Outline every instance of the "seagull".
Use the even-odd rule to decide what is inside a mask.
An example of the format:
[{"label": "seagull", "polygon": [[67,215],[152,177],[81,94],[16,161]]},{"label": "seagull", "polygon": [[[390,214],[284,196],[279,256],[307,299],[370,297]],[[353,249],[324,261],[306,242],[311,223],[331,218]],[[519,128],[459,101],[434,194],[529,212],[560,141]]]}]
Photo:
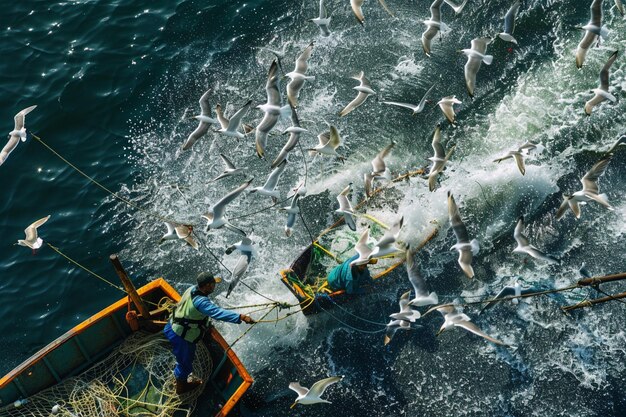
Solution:
[{"label": "seagull", "polygon": [[185,241],[188,245],[197,250],[199,250],[199,246],[198,243],[193,236],[193,227],[189,225],[176,224],[171,222],[166,221],[163,223],[167,226],[167,231],[165,235],[159,240],[159,245],[168,240],[173,240],[180,239]]},{"label": "seagull", "polygon": [[290,110],[290,106],[281,106],[281,98],[278,84],[279,78],[277,73],[278,67],[275,59],[269,69],[266,85],[267,102],[256,107],[264,112],[264,116],[262,120],[256,128],[256,150],[257,154],[260,158],[264,157],[268,134],[274,127],[278,121],[280,116],[285,116],[289,114]]},{"label": "seagull", "polygon": [[485,333],[473,323],[472,323],[467,315],[458,311],[456,307],[448,305],[449,306],[435,307],[442,315],[444,319],[444,322],[437,334],[438,335],[444,331],[452,327],[460,327],[485,339],[493,343],[504,346],[510,346],[503,342],[490,336]]},{"label": "seagull", "polygon": [[455,11],[455,15],[456,14],[462,13],[461,12],[465,6],[468,0],[465,0],[459,5],[454,4],[452,1],[448,0],[444,0],[446,4],[447,4]]},{"label": "seagull", "polygon": [[431,40],[439,33],[444,33],[448,31],[449,27],[441,21],[441,7],[443,3],[443,0],[434,0],[430,7],[431,16],[430,19],[423,22],[428,28],[423,33],[421,39],[425,54],[430,57],[431,51]]},{"label": "seagull", "polygon": [[351,101],[344,109],[340,111],[339,116],[342,117],[346,115],[351,112],[362,104],[367,98],[371,94],[376,94],[371,88],[370,82],[365,76],[363,71],[361,71],[358,77],[351,77],[354,79],[360,81],[360,85],[353,88],[358,91],[356,98]]},{"label": "seagull", "polygon": [[244,172],[244,168],[236,168],[232,162],[225,155],[220,153],[221,158],[224,166],[224,171],[217,177],[211,181],[216,181],[223,178],[234,175]]},{"label": "seagull", "polygon": [[337,201],[339,202],[339,209],[335,210],[336,213],[342,214],[346,224],[352,231],[356,231],[355,216],[354,211],[350,202],[347,197],[350,192],[352,187],[352,183],[349,183],[337,197]]},{"label": "seagull", "polygon": [[[242,253],[231,273],[231,277],[227,291],[226,298],[230,295],[233,290],[247,271],[250,262],[253,255],[253,251],[251,247],[250,250],[240,249],[241,253]],[[247,239],[247,246],[252,246],[252,241],[248,238],[244,238]]]},{"label": "seagull", "polygon": [[405,320],[401,320],[397,319],[398,320],[392,320],[387,324],[385,334],[384,341],[384,345],[387,345],[395,335],[398,330],[410,330],[410,322]]},{"label": "seagull", "polygon": [[293,231],[293,227],[296,221],[297,215],[300,211],[298,204],[298,201],[301,195],[297,190],[293,195],[290,206],[285,207],[283,208],[288,214],[287,220],[285,228],[285,234],[288,238],[291,236]]},{"label": "seagull", "polygon": [[530,153],[530,151],[537,149],[538,152],[542,152],[544,148],[543,146],[532,142],[526,142],[516,150],[509,151],[507,154],[493,161],[499,163],[507,159],[512,158],[516,161],[517,166],[521,174],[525,176],[525,168],[524,157]]},{"label": "seagull", "polygon": [[463,103],[454,96],[444,97],[437,103],[445,116],[450,123],[454,125],[456,124],[456,117],[453,106],[455,104],[459,104]]},{"label": "seagull", "polygon": [[427,96],[433,89],[436,86],[434,85],[428,89],[422,98],[417,106],[411,104],[399,102],[387,101],[383,101],[384,104],[392,105],[407,108],[413,111],[412,115],[414,116],[417,114],[422,112],[425,106]]},{"label": "seagull", "polygon": [[203,94],[199,100],[199,104],[201,109],[201,114],[192,117],[199,121],[197,128],[191,133],[183,145],[181,150],[189,150],[195,143],[199,139],[208,132],[210,124],[217,124],[220,122],[216,119],[212,118],[209,100],[211,90],[208,90]]},{"label": "seagull", "polygon": [[368,259],[378,258],[383,257],[389,255],[395,254],[399,251],[394,245],[396,242],[403,224],[403,217],[401,217],[399,221],[394,224],[389,230],[387,230],[380,240],[377,242],[374,248],[368,257]]},{"label": "seagull", "polygon": [[513,253],[520,253],[530,255],[531,257],[551,263],[557,263],[558,261],[554,258],[547,255],[540,251],[534,246],[530,244],[527,237],[523,234],[524,224],[524,220],[523,215],[519,218],[513,234],[514,238],[517,243],[517,247],[513,251]]},{"label": "seagull", "polygon": [[299,93],[304,84],[305,80],[315,80],[314,76],[305,76],[308,66],[308,59],[310,58],[314,44],[310,43],[296,60],[294,71],[287,73],[286,76],[290,78],[290,82],[287,85],[287,94],[288,100],[292,107],[296,109]]},{"label": "seagull", "polygon": [[396,144],[396,142],[392,140],[390,144],[386,146],[383,150],[378,153],[375,158],[371,161],[372,169],[371,173],[366,173],[364,176],[365,188],[366,196],[369,197],[372,195],[373,189],[373,180],[381,178],[385,178],[385,173],[387,172],[387,168],[384,160],[389,154],[393,148]]},{"label": "seagull", "polygon": [[411,309],[410,298],[410,291],[406,291],[400,298],[399,303],[400,308],[400,312],[391,314],[390,318],[398,320],[408,321],[412,323],[421,317],[420,312],[415,310]]},{"label": "seagull", "polygon": [[503,32],[498,34],[498,37],[507,42],[511,42],[517,45],[518,43],[516,39],[512,35],[514,31],[515,27],[515,19],[519,9],[520,5],[520,1],[515,1],[509,9],[506,14],[504,18],[504,28]]},{"label": "seagull", "polygon": [[563,194],[563,200],[556,214],[556,219],[559,220],[563,217],[569,207],[572,211],[576,219],[580,218],[581,213],[579,204],[583,204],[591,201],[595,201],[610,210],[615,210],[608,201],[607,194],[599,194],[598,181],[599,177],[603,175],[613,155],[614,154],[607,154],[590,169],[581,180],[583,185],[583,189],[570,195]]},{"label": "seagull", "polygon": [[370,259],[369,256],[372,251],[367,244],[369,237],[369,226],[361,235],[357,243],[354,248],[359,256],[357,259],[353,260],[350,264],[351,267],[356,265],[360,265],[368,263]]},{"label": "seagull", "polygon": [[242,240],[227,247],[225,251],[226,255],[230,255],[234,250],[238,250],[243,253],[249,252],[256,256],[256,250],[253,246],[253,242],[249,237],[245,236]]},{"label": "seagull", "polygon": [[438,303],[438,295],[434,292],[429,292],[428,287],[420,272],[420,267],[414,260],[414,256],[408,248],[406,254],[406,268],[409,280],[414,290],[414,298],[408,302],[410,306],[419,307]]},{"label": "seagull", "polygon": [[609,70],[612,65],[617,57],[618,52],[616,49],[612,54],[602,69],[600,73],[600,84],[599,88],[594,89],[591,91],[595,94],[593,98],[586,102],[585,107],[585,112],[588,116],[591,115],[593,108],[604,101],[609,100],[614,103],[616,100],[615,96],[609,93]]},{"label": "seagull", "polygon": [[244,134],[240,133],[238,130],[241,123],[241,119],[246,115],[251,105],[252,100],[250,100],[241,108],[229,119],[224,116],[222,112],[221,105],[217,104],[216,108],[216,112],[218,120],[220,124],[221,128],[216,131],[230,137],[235,137],[239,139],[244,138]]},{"label": "seagull", "polygon": [[330,130],[319,135],[318,136],[319,143],[313,148],[308,149],[311,155],[322,154],[326,155],[335,156],[343,161],[345,157],[339,155],[336,151],[337,147],[341,146],[341,139],[338,131],[335,126],[329,125]]},{"label": "seagull", "polygon": [[434,156],[428,159],[433,162],[428,177],[429,191],[434,191],[436,187],[436,183],[438,176],[443,170],[452,153],[455,151],[455,145],[451,146],[447,154],[441,142],[441,128],[438,123],[433,134],[432,147],[434,151]]},{"label": "seagull", "polygon": [[591,14],[589,23],[585,26],[581,28],[585,30],[585,33],[577,48],[576,55],[576,66],[580,69],[584,62],[587,53],[592,44],[597,40],[599,36],[606,37],[608,31],[602,25],[602,0],[593,0],[590,9]]},{"label": "seagull", "polygon": [[[505,286],[497,295],[480,310],[480,314],[485,310],[492,308],[495,305],[500,302],[501,299],[514,296],[519,297],[526,294],[535,293],[539,291],[539,289],[535,287],[531,287],[523,289],[521,286],[520,282],[516,280],[513,286]],[[510,301],[514,304],[519,304],[519,298],[512,298]]]},{"label": "seagull", "polygon": [[250,184],[253,180],[253,177],[229,193],[220,200],[213,206],[209,210],[209,211],[201,216],[207,220],[206,230],[208,233],[209,229],[217,229],[224,226],[229,229],[245,236],[246,234],[244,231],[234,226],[228,222],[224,215],[226,206],[238,197]]},{"label": "seagull", "polygon": [[17,113],[14,117],[14,129],[8,135],[8,141],[0,153],[0,167],[5,162],[11,152],[16,148],[20,141],[25,142],[27,138],[27,131],[25,127],[25,116],[37,107],[37,104],[26,108]]},{"label": "seagull", "polygon": [[621,15],[623,18],[625,14],[625,12],[624,6],[621,0],[615,0],[614,2],[616,7]]},{"label": "seagull", "polygon": [[289,384],[289,388],[296,392],[298,396],[291,408],[298,404],[308,405],[318,403],[329,403],[331,402],[320,398],[329,386],[342,380],[345,376],[335,376],[333,377],[325,378],[313,384],[310,389],[303,387],[297,382],[292,382]]},{"label": "seagull", "polygon": [[265,183],[262,187],[255,187],[249,190],[250,193],[254,193],[257,192],[262,195],[271,196],[274,200],[280,197],[279,191],[275,189],[277,185],[279,180],[285,169],[288,160],[282,160],[284,161],[271,171]]},{"label": "seagull", "polygon": [[323,37],[329,37],[331,33],[328,27],[331,19],[328,15],[324,2],[326,0],[320,0],[319,7],[319,17],[309,20],[317,25]]},{"label": "seagull", "polygon": [[483,38],[476,38],[471,41],[471,48],[461,50],[467,57],[467,61],[464,68],[466,85],[469,96],[473,98],[476,81],[476,75],[480,68],[482,62],[488,65],[492,64],[493,56],[491,55],[486,55],[486,49],[491,40],[488,36]]},{"label": "seagull", "polygon": [[297,114],[296,110],[292,105],[291,110],[291,116],[292,126],[286,129],[283,134],[289,133],[290,135],[288,140],[281,150],[279,154],[273,162],[271,166],[272,169],[278,166],[282,161],[286,159],[288,155],[295,147],[299,142],[300,134],[304,132],[308,132],[307,130],[301,127]]},{"label": "seagull", "polygon": [[49,215],[36,221],[30,225],[24,230],[25,234],[25,240],[18,240],[17,243],[18,245],[28,247],[32,249],[33,253],[42,246],[43,240],[38,236],[37,229],[45,223],[47,222],[51,215]]},{"label": "seagull", "polygon": [[459,210],[451,193],[448,191],[448,207],[449,217],[456,239],[457,243],[450,248],[450,250],[457,250],[459,254],[458,262],[466,276],[469,278],[474,278],[474,272],[471,264],[473,257],[479,253],[479,242],[475,239],[469,240],[467,230],[460,216]]},{"label": "seagull", "polygon": [[[354,14],[360,24],[364,26],[364,21],[365,19],[362,10],[362,6],[365,0],[350,0],[351,7]],[[379,2],[384,9],[389,14],[394,18],[394,14],[390,10],[384,0],[379,0]]]}]

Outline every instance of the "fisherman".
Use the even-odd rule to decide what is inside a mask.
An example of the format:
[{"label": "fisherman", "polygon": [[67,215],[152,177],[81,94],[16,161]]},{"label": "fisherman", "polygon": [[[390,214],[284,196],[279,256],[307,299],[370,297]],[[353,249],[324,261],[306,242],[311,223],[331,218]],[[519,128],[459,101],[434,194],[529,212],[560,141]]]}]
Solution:
[{"label": "fisherman", "polygon": [[215,277],[211,273],[203,272],[196,277],[197,284],[187,289],[176,306],[173,315],[164,328],[164,333],[170,342],[177,362],[174,371],[176,382],[176,393],[180,395],[190,391],[202,384],[203,381],[196,378],[188,380],[193,368],[193,362],[195,355],[196,343],[202,339],[206,330],[210,327],[210,318],[238,324],[242,322],[249,324],[256,322],[249,316],[223,309],[213,303],[207,296],[213,292],[217,283],[221,282],[221,278]]},{"label": "fisherman", "polygon": [[372,282],[372,278],[368,269],[368,264],[373,264],[377,263],[377,259],[372,259],[368,261],[359,263],[351,266],[350,263],[358,258],[360,254],[355,254],[355,255],[333,269],[327,277],[328,287],[334,291],[344,290],[349,294],[361,294],[365,292],[362,287]]}]

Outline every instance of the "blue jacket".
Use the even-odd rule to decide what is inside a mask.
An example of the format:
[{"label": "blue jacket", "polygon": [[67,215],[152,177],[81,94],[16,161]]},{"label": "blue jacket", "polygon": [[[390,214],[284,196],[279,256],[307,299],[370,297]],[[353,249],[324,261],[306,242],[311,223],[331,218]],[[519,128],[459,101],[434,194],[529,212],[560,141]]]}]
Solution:
[{"label": "blue jacket", "polygon": [[196,309],[205,315],[214,319],[234,323],[241,323],[240,315],[239,314],[222,308],[213,303],[208,297],[204,296],[195,296],[193,299],[193,304]]},{"label": "blue jacket", "polygon": [[363,293],[362,285],[367,284],[371,281],[371,276],[369,271],[367,268],[360,272],[358,271],[357,267],[351,267],[349,263],[358,258],[358,253],[352,257],[333,269],[329,274],[327,278],[328,284],[332,290],[336,291],[344,289],[348,294]]}]

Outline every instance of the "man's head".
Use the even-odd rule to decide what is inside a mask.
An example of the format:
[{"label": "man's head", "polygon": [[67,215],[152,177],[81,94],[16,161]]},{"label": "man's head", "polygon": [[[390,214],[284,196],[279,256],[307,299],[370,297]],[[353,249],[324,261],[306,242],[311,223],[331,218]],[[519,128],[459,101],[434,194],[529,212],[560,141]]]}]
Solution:
[{"label": "man's head", "polygon": [[212,293],[215,289],[216,283],[221,282],[221,278],[216,277],[212,274],[208,272],[203,272],[198,275],[196,280],[197,282],[197,286],[200,291],[206,294]]}]

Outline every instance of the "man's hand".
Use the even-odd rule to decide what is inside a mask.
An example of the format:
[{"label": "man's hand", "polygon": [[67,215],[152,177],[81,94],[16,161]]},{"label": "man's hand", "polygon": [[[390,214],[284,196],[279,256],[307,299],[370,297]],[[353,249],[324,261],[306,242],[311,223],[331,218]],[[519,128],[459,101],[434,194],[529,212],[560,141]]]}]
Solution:
[{"label": "man's hand", "polygon": [[248,315],[240,314],[240,317],[241,321],[246,322],[244,323],[251,324],[256,323],[254,319],[253,319],[249,316]]}]

